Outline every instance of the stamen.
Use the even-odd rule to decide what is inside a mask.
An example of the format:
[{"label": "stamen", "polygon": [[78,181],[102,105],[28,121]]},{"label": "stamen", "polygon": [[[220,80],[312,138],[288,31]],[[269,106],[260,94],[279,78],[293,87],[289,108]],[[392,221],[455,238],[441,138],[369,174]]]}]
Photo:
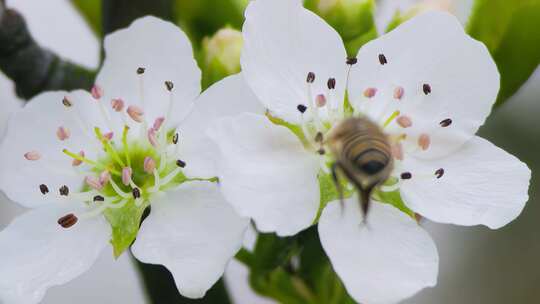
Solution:
[{"label": "stamen", "polygon": [[357,61],[358,61],[356,57],[349,57],[348,59],[347,57],[346,63],[347,65],[351,65],[351,66],[357,63]]},{"label": "stamen", "polygon": [[127,113],[130,117],[132,119],[136,122],[140,123],[143,122],[143,117],[144,113],[142,109],[137,106],[131,105],[127,108]]},{"label": "stamen", "polygon": [[425,134],[421,134],[418,139],[418,144],[422,150],[426,151],[429,147],[431,142],[430,137],[429,135],[424,133]]},{"label": "stamen", "polygon": [[404,88],[402,87],[396,87],[394,90],[393,97],[394,99],[398,99],[399,100],[403,97],[404,93]]},{"label": "stamen", "polygon": [[405,172],[401,174],[401,179],[408,180],[406,179],[410,179],[412,178],[412,174],[409,172]]},{"label": "stamen", "polygon": [[163,117],[159,117],[154,121],[153,126],[152,128],[157,131],[159,130],[165,120],[165,118]]},{"label": "stamen", "polygon": [[126,125],[125,124],[123,131],[122,138],[122,142],[126,160],[128,167],[131,167],[131,162],[128,147],[127,140],[127,136],[129,129],[130,128]]},{"label": "stamen", "polygon": [[104,171],[100,174],[99,179],[99,181],[102,186],[104,186],[111,180],[111,176],[109,172],[110,171]]},{"label": "stamen", "polygon": [[304,113],[306,112],[307,108],[305,105],[301,104],[300,103],[297,107],[298,111],[303,114]]},{"label": "stamen", "polygon": [[152,128],[149,128],[147,132],[147,138],[150,144],[154,147],[158,147],[158,141],[157,136],[156,132],[157,133],[156,129]]},{"label": "stamen", "polygon": [[153,172],[156,168],[156,163],[154,159],[150,157],[145,157],[143,167],[144,171],[149,174],[152,174]]},{"label": "stamen", "polygon": [[56,134],[58,139],[62,141],[63,141],[69,138],[71,133],[70,133],[69,129],[66,128],[62,126],[60,126],[57,130]]},{"label": "stamen", "polygon": [[403,115],[399,117],[398,117],[396,121],[400,127],[401,126],[403,128],[407,128],[412,126],[412,121],[410,117]]},{"label": "stamen", "polygon": [[154,179],[154,186],[147,191],[151,193],[159,191],[161,185],[160,182],[160,176],[157,170],[158,169],[154,169],[153,171]]},{"label": "stamen", "polygon": [[89,186],[95,190],[100,191],[102,190],[103,186],[100,182],[99,178],[91,176],[86,176],[85,179],[85,183]]},{"label": "stamen", "polygon": [[321,148],[317,150],[317,153],[320,155],[324,155],[325,153],[325,149],[323,148]]},{"label": "stamen", "polygon": [[41,154],[39,152],[35,151],[31,151],[24,154],[25,159],[32,161],[35,161],[40,159],[41,158]]},{"label": "stamen", "polygon": [[134,189],[133,187],[132,194],[134,199],[137,199],[141,197],[141,193],[139,188],[135,187]]},{"label": "stamen", "polygon": [[39,187],[40,190],[43,195],[47,194],[48,192],[49,194],[49,190],[48,188],[45,184],[41,184]]},{"label": "stamen", "polygon": [[398,142],[399,143],[394,143],[391,147],[391,153],[394,158],[398,160],[403,160],[403,148],[402,144]]},{"label": "stamen", "polygon": [[443,120],[439,123],[441,126],[442,127],[447,127],[451,125],[453,121],[451,120],[453,119],[448,118]]},{"label": "stamen", "polygon": [[[78,159],[73,159],[72,164],[72,167],[73,165],[75,167],[80,165],[84,162]],[[84,151],[81,150],[79,153],[79,156],[83,158],[85,157],[85,155]]]},{"label": "stamen", "polygon": [[138,67],[136,71],[137,74],[140,75],[144,74],[145,72],[145,68],[143,67]]},{"label": "stamen", "polygon": [[445,169],[441,168],[437,170],[436,169],[435,174],[437,179],[439,179],[443,176],[445,171],[443,170]]},{"label": "stamen", "polygon": [[384,54],[379,54],[378,57],[380,64],[383,65],[387,64],[387,60]]},{"label": "stamen", "polygon": [[116,170],[109,168],[106,167],[102,164],[91,160],[84,157],[79,154],[76,154],[66,149],[63,149],[62,152],[76,160],[87,163],[101,170],[108,170],[112,173],[116,175],[121,175],[119,174],[121,173]]},{"label": "stamen", "polygon": [[122,171],[122,183],[126,186],[130,185],[132,174],[132,169],[129,167],[124,167]]},{"label": "stamen", "polygon": [[314,139],[316,141],[314,142],[321,143],[323,142],[323,136],[322,132],[317,132],[317,133]]},{"label": "stamen", "polygon": [[370,88],[372,87],[365,89],[363,93],[364,96],[368,98],[371,98],[375,96],[377,92],[377,89],[375,88]]},{"label": "stamen", "polygon": [[325,106],[327,102],[326,98],[324,94],[320,94],[316,96],[316,106],[320,108],[324,107]]},{"label": "stamen", "polygon": [[181,168],[183,168],[179,166],[172,171],[166,176],[161,180],[160,187],[166,185],[174,179],[181,171]]},{"label": "stamen", "polygon": [[111,106],[115,112],[120,112],[124,109],[125,105],[125,103],[122,99],[118,98],[111,100]]},{"label": "stamen", "polygon": [[109,141],[112,140],[113,136],[114,136],[114,132],[110,132],[103,134],[103,138]]},{"label": "stamen", "polygon": [[167,90],[170,91],[172,91],[174,87],[174,85],[172,81],[165,81],[165,85]]},{"label": "stamen", "polygon": [[66,229],[71,227],[75,225],[78,221],[78,219],[74,214],[70,213],[70,214],[64,216],[59,219],[58,219],[57,223],[62,227]]},{"label": "stamen", "polygon": [[105,198],[104,197],[100,195],[97,195],[93,197],[93,201],[96,202],[101,202],[105,201]]},{"label": "stamen", "polygon": [[103,90],[99,85],[95,84],[91,89],[91,94],[94,99],[99,100],[103,95]]},{"label": "stamen", "polygon": [[60,187],[59,192],[61,196],[68,196],[69,194],[69,188],[65,185],[64,185]]},{"label": "stamen", "polygon": [[386,128],[396,117],[400,115],[400,111],[397,110],[393,112],[386,120],[383,124],[383,127]]},{"label": "stamen", "polygon": [[186,162],[183,161],[179,159],[176,161],[176,165],[181,168],[184,168],[186,166]]},{"label": "stamen", "polygon": [[313,83],[315,80],[315,73],[311,72],[310,71],[307,75],[306,82],[309,83]]},{"label": "stamen", "polygon": [[176,132],[173,136],[172,141],[172,143],[176,145],[178,142],[179,138],[179,134],[177,133]]},{"label": "stamen", "polygon": [[[111,144],[108,138],[103,135],[102,134],[100,128],[96,127],[94,129],[95,134],[98,139],[103,145],[105,151],[112,156],[115,161],[122,166],[126,166],[125,165],[123,161],[118,154],[116,150]],[[112,133],[110,136],[111,136],[112,139]]]},{"label": "stamen", "polygon": [[328,89],[332,90],[335,89],[336,83],[336,79],[334,78],[329,78],[327,82],[327,85]]},{"label": "stamen", "polygon": [[68,108],[73,106],[73,104],[69,99],[67,96],[64,96],[62,100],[62,104],[66,107]]},{"label": "stamen", "polygon": [[[124,198],[129,198],[131,196],[130,194],[123,191],[122,191],[114,181],[112,178],[110,181],[110,183],[115,192],[120,196]],[[121,181],[124,183],[124,180]],[[129,185],[129,180],[128,183]],[[131,180],[131,177],[130,178]]]},{"label": "stamen", "polygon": [[425,95],[426,95],[430,94],[432,90],[430,85],[428,84],[423,84],[423,91]]}]

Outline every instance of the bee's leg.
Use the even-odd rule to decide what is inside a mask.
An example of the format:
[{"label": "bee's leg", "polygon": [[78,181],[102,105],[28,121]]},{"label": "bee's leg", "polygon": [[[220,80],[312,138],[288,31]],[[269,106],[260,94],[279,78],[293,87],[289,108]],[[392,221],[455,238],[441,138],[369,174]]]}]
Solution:
[{"label": "bee's leg", "polygon": [[341,168],[341,166],[338,162],[334,162],[331,167],[332,178],[335,186],[338,193],[339,199],[340,199],[341,215],[343,215],[344,208],[343,189],[338,177],[337,170],[339,168]]}]

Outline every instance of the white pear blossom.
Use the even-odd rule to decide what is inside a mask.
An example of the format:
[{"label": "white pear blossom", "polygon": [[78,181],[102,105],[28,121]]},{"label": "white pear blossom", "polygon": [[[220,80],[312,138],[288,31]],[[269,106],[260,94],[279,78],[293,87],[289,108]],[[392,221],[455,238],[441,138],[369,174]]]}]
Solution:
[{"label": "white pear blossom", "polygon": [[[257,104],[242,104],[247,99],[229,95],[222,89],[242,85],[240,76],[232,76],[207,90],[204,97],[199,97],[201,73],[194,60],[191,46],[185,34],[173,24],[151,17],[145,17],[134,22],[129,28],[117,31],[105,38],[105,62],[90,93],[84,91],[44,93],[36,97],[11,118],[6,136],[0,146],[0,187],[10,198],[31,210],[16,219],[0,233],[0,303],[39,303],[49,287],[66,283],[89,269],[103,249],[112,244],[115,256],[119,255],[135,241],[131,251],[141,262],[164,265],[172,272],[178,288],[185,297],[200,298],[219,279],[231,257],[240,249],[248,220],[237,215],[225,201],[218,188],[211,160],[211,141],[202,137],[205,126],[218,117],[257,109]],[[143,212],[151,207],[150,213],[139,228]]]},{"label": "white pear blossom", "polygon": [[[248,113],[221,119],[208,131],[221,150],[218,162],[220,183],[224,195],[241,215],[253,218],[259,230],[285,236],[294,234],[317,222],[322,245],[351,296],[361,303],[395,303],[437,283],[438,255],[435,244],[414,218],[414,212],[437,222],[464,225],[485,225],[494,229],[504,226],[520,214],[528,198],[529,169],[524,163],[475,134],[490,112],[499,90],[499,73],[485,46],[466,35],[456,18],[444,12],[426,13],[410,20],[391,32],[363,46],[356,57],[348,59],[339,35],[322,20],[295,0],[255,0],[249,4],[243,29],[244,45],[241,63],[245,82],[252,91],[251,101],[261,103],[268,109],[267,116]],[[342,210],[327,184],[329,167],[334,160],[323,140],[333,127],[349,116],[363,116],[379,124],[393,146],[394,169],[388,184],[381,186],[372,197],[372,205],[366,219],[362,217],[357,198],[349,193]]]}]

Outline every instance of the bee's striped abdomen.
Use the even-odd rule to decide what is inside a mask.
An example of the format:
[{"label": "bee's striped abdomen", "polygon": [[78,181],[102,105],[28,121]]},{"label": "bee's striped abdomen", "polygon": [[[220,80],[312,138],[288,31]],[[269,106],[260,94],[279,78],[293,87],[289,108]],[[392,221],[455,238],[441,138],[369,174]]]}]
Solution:
[{"label": "bee's striped abdomen", "polygon": [[377,130],[371,130],[371,126],[363,125],[358,125],[357,128],[351,129],[343,137],[342,157],[349,160],[353,166],[369,175],[376,174],[388,165],[391,161],[390,148],[385,137]]}]

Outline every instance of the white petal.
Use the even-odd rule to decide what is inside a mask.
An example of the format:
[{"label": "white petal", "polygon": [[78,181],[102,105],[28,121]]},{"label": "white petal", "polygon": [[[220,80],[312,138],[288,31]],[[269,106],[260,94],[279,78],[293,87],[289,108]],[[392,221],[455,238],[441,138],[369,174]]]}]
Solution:
[{"label": "white petal", "polygon": [[318,209],[320,196],[317,176],[319,165],[317,156],[305,150],[298,138],[287,128],[274,125],[265,116],[245,113],[241,115],[220,119],[209,131],[210,135],[220,148],[220,155],[216,158],[219,172],[220,184],[225,197],[236,209],[238,213],[244,216],[253,218],[259,230],[266,232],[275,232],[281,235],[292,235],[311,225]]},{"label": "white petal", "polygon": [[257,0],[251,2],[245,11],[246,21],[243,27],[244,45],[241,60],[242,69],[248,83],[264,105],[276,115],[290,122],[300,122],[300,116],[296,105],[301,104],[308,105],[306,78],[309,72],[315,73],[316,79],[313,85],[313,96],[327,92],[327,82],[329,78],[336,78],[335,100],[339,101],[343,100],[346,75],[346,52],[341,39],[337,33],[318,16],[302,7],[301,1],[295,0]]},{"label": "white petal", "polygon": [[[412,158],[406,159],[403,164],[403,170],[412,172],[412,178],[404,181],[401,187],[401,194],[407,206],[424,216],[434,221],[468,226],[482,224],[494,229],[500,228],[515,219],[522,211],[528,199],[528,190],[531,173],[530,169],[520,160],[489,142],[479,137],[474,137],[459,150],[455,153],[442,159],[425,161]],[[435,178],[434,172],[440,168],[444,168],[444,174],[440,179]],[[424,175],[416,178],[415,175]]]},{"label": "white petal", "polygon": [[217,175],[213,160],[217,148],[213,142],[206,136],[205,131],[211,123],[222,117],[238,114],[245,112],[257,113],[264,114],[264,109],[250,89],[241,74],[237,74],[226,78],[210,87],[197,99],[195,107],[193,111],[181,125],[178,130],[180,137],[180,153],[179,157],[186,161],[187,165],[184,172],[189,176],[198,177],[213,177]]},{"label": "white petal", "polygon": [[[169,107],[170,94],[165,85],[164,81],[172,81],[174,85],[173,94],[173,103],[170,113],[172,114],[168,126],[175,126],[185,115],[200,92],[200,77],[201,73],[193,57],[192,47],[188,38],[175,24],[149,16],[138,19],[126,29],[120,30],[106,37],[104,44],[105,52],[105,61],[96,81],[104,90],[105,99],[108,103],[113,98],[123,98],[128,104],[143,105],[147,122],[151,124],[155,118],[166,115]],[[136,72],[139,67],[145,68],[144,75],[138,75]]]},{"label": "white petal", "polygon": [[0,282],[0,303],[19,303],[32,304],[40,302],[49,287],[65,284],[89,269],[97,258],[102,250],[107,246],[110,235],[110,229],[103,217],[97,217],[90,219],[80,219],[73,227],[66,229],[61,227],[57,222],[59,218],[70,213],[78,214],[85,211],[84,204],[54,204],[29,211],[17,218],[5,229],[0,234],[0,267],[1,271]]},{"label": "white petal", "polygon": [[[407,131],[414,145],[420,134],[425,133],[431,135],[431,147],[425,151],[418,149],[415,153],[417,157],[430,158],[446,155],[457,149],[474,135],[489,114],[496,99],[499,88],[499,74],[496,66],[485,46],[467,35],[457,19],[448,13],[438,12],[430,12],[414,18],[388,34],[363,46],[358,54],[358,62],[352,69],[349,87],[351,97],[356,108],[373,119],[382,122],[395,110],[400,110],[401,114],[411,117],[413,124],[411,128],[402,129],[395,123],[390,125],[389,133]],[[363,96],[364,90],[369,87],[378,88],[375,97],[367,98]],[[402,86],[404,94],[400,101],[393,98],[394,89]],[[453,121],[449,127],[443,128],[438,123],[448,118]],[[379,54],[386,56],[387,64],[383,65],[379,62]],[[431,93],[425,94],[423,88],[424,83],[431,87]]]},{"label": "white petal", "polygon": [[391,205],[373,202],[367,217],[367,226],[362,221],[362,215],[356,199],[347,199],[345,203],[343,212],[338,202],[332,202],[324,209],[318,226],[321,242],[332,263],[334,269],[340,277],[349,293],[356,301],[367,304],[383,304],[396,303],[415,294],[422,289],[436,285],[438,272],[438,255],[436,247],[429,235],[412,219]]},{"label": "white petal", "polygon": [[[0,188],[7,194],[10,199],[28,207],[34,207],[45,203],[58,201],[58,190],[62,185],[66,185],[73,191],[80,191],[83,175],[76,172],[72,165],[72,158],[61,152],[65,148],[77,154],[82,149],[88,158],[95,158],[99,149],[93,129],[95,126],[107,129],[106,124],[99,113],[98,105],[87,92],[80,91],[70,93],[62,92],[52,92],[41,94],[30,101],[26,106],[11,117],[6,135],[0,147]],[[70,137],[61,141],[57,136],[57,131],[60,126],[69,130]],[[30,161],[25,158],[25,153],[33,151],[38,152],[41,156],[39,160]],[[50,190],[50,194],[44,195],[39,190],[39,184],[46,184]],[[74,106],[67,108],[63,105],[62,100],[67,95]],[[85,168],[84,165],[76,169]]]},{"label": "white petal", "polygon": [[241,247],[244,232],[249,222],[248,219],[239,217],[225,201],[216,184],[205,182],[197,182],[182,185],[174,193],[168,193],[162,198],[157,199],[153,202],[151,213],[142,225],[135,243],[132,247],[133,254],[143,263],[162,264],[172,272],[177,286],[181,294],[190,298],[202,298],[206,292],[222,275],[228,262]]}]

